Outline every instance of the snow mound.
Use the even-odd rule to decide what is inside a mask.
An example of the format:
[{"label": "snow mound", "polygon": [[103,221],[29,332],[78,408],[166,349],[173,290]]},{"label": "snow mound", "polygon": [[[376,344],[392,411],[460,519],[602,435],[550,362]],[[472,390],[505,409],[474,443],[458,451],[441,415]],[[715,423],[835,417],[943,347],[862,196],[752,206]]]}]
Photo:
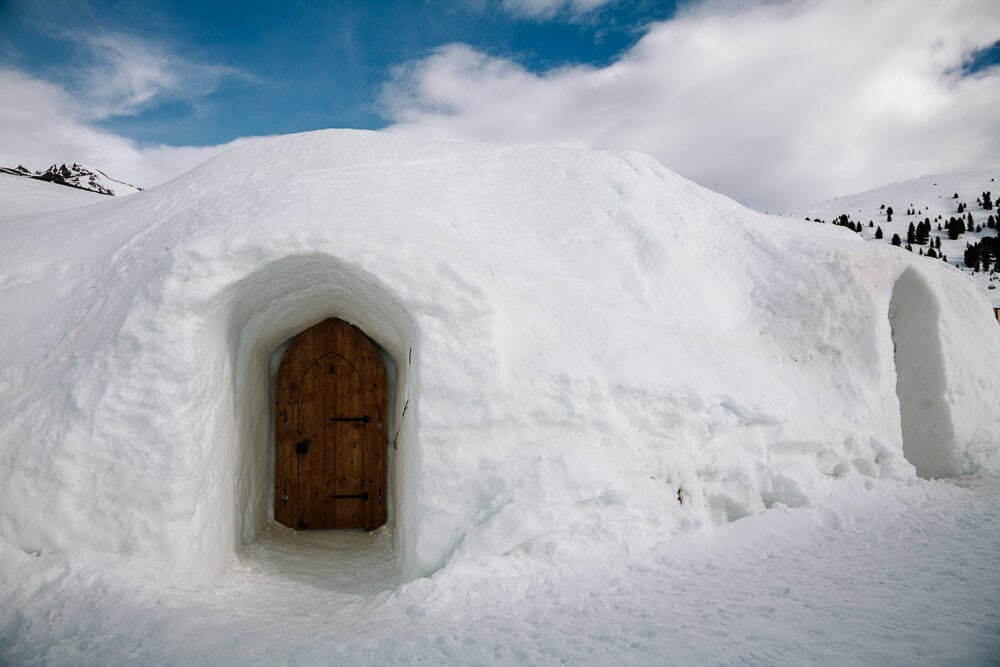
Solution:
[{"label": "snow mound", "polygon": [[758,214],[686,181],[646,156],[539,147],[431,143],[367,132],[329,131],[259,140],[224,154],[165,186],[94,206],[3,220],[0,231],[8,259],[0,272],[5,345],[0,354],[0,538],[21,551],[97,550],[149,558],[185,573],[212,574],[271,523],[273,500],[273,380],[283,346],[299,332],[330,316],[353,322],[382,348],[394,379],[390,400],[391,516],[398,560],[407,577],[512,553],[557,560],[565,550],[599,559],[776,507],[802,507],[852,473],[899,480],[998,471],[1000,332],[985,299],[962,274],[898,249],[863,243],[849,231]]}]

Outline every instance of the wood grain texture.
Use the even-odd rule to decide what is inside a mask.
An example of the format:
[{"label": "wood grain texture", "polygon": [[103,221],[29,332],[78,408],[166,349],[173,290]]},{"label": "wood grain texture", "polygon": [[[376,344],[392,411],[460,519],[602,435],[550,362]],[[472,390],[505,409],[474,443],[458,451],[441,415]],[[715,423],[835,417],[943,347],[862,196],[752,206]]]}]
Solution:
[{"label": "wood grain texture", "polygon": [[386,426],[387,389],[384,368],[375,345],[358,328],[332,317],[301,333],[287,349],[281,363],[276,384],[275,479],[275,519],[284,525],[300,529],[337,528],[360,528],[371,530],[386,523]]}]

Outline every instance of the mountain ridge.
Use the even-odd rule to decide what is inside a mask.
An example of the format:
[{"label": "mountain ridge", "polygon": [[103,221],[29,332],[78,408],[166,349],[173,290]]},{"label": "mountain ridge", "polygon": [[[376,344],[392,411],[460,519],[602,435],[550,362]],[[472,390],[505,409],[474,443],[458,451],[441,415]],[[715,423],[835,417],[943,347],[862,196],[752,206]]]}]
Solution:
[{"label": "mountain ridge", "polygon": [[73,162],[75,163],[57,163],[50,165],[45,171],[33,171],[19,164],[16,168],[0,167],[0,172],[16,176],[20,176],[89,191],[108,196],[120,196],[142,191],[142,188],[130,184],[110,177],[101,170]]}]

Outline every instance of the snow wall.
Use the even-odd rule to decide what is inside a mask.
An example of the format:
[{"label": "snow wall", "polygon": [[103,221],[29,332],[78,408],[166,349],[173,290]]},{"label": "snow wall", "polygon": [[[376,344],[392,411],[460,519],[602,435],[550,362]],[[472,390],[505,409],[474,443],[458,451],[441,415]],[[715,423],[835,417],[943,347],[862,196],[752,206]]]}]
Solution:
[{"label": "snow wall", "polygon": [[985,299],[961,273],[899,249],[863,243],[847,230],[760,215],[680,178],[648,157],[551,148],[426,143],[382,134],[328,131],[261,140],[218,157],[169,184],[135,195],[67,211],[0,217],[4,258],[0,287],[5,344],[0,356],[0,536],[8,547],[33,552],[79,548],[136,555],[185,574],[209,576],[230,562],[237,550],[271,524],[273,501],[273,377],[282,348],[295,334],[332,315],[354,323],[381,347],[391,374],[390,513],[400,564],[410,577],[429,573],[447,563],[581,542],[571,552],[604,555],[780,506],[800,506],[847,474],[898,479],[998,472],[1000,333]]}]

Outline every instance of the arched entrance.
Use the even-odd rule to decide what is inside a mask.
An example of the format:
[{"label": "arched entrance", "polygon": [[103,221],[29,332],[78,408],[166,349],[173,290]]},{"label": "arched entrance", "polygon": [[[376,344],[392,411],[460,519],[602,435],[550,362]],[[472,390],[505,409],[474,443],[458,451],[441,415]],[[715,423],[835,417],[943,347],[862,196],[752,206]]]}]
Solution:
[{"label": "arched entrance", "polygon": [[361,528],[371,530],[384,524],[387,518],[386,431],[386,374],[376,346],[359,329],[339,319],[329,318],[301,333],[289,346],[282,359],[275,387],[275,488],[274,517],[280,524],[299,529]]},{"label": "arched entrance", "polygon": [[907,268],[894,285],[889,308],[889,318],[894,348],[894,356],[897,380],[896,389],[899,402],[904,456],[916,469],[918,476],[929,479],[953,476],[960,472],[951,454],[955,436],[949,405],[945,399],[946,381],[944,358],[939,330],[939,307],[935,296],[925,282],[913,268]]}]

